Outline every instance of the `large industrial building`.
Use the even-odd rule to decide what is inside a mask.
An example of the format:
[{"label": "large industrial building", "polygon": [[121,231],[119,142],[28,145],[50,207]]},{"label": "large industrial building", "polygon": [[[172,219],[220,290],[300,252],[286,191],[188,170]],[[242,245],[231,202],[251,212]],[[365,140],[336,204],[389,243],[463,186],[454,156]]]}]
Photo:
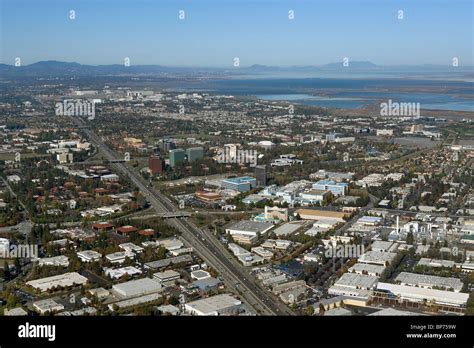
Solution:
[{"label": "large industrial building", "polygon": [[242,307],[242,302],[228,294],[221,294],[206,298],[205,298],[191,302],[185,304],[185,311],[193,315],[206,316],[216,316],[226,314],[232,314],[236,313],[238,309]]},{"label": "large industrial building", "polygon": [[149,278],[142,278],[144,279],[133,280],[123,283],[113,285],[112,292],[118,296],[118,297],[127,298],[135,297],[150,294],[159,292],[162,288],[161,284],[157,281]]},{"label": "large industrial building", "polygon": [[395,279],[395,281],[400,283],[401,285],[416,286],[428,289],[432,289],[434,288],[438,289],[451,290],[455,292],[460,292],[463,286],[463,282],[459,278],[445,277],[405,272],[401,272]]},{"label": "large industrial building", "polygon": [[354,273],[370,275],[379,277],[385,269],[386,267],[381,265],[377,265],[362,263],[356,263],[350,268],[348,270],[349,273]]},{"label": "large industrial building", "polygon": [[227,227],[225,231],[233,236],[238,235],[244,235],[252,237],[256,237],[258,233],[259,234],[263,234],[270,230],[274,225],[268,222],[259,222],[244,220],[235,223]]},{"label": "large industrial building", "polygon": [[50,289],[62,287],[61,288],[69,287],[77,285],[83,285],[87,283],[87,278],[83,276],[76,272],[69,272],[71,273],[66,273],[54,276],[43,278],[38,279],[27,282],[26,284],[42,292],[46,291]]},{"label": "large industrial building", "polygon": [[306,220],[315,220],[328,219],[328,218],[339,221],[340,222],[345,222],[344,218],[348,216],[349,216],[349,214],[345,212],[331,211],[326,210],[308,209],[300,209],[296,210],[295,215],[299,215],[301,219]]},{"label": "large industrial building", "polygon": [[363,254],[358,260],[359,263],[363,263],[379,265],[384,266],[391,263],[396,257],[398,255],[395,253],[375,250],[371,250]]},{"label": "large industrial building", "polygon": [[470,294],[457,292],[440,290],[430,289],[419,287],[379,282],[377,285],[377,291],[384,292],[402,301],[421,303],[430,302],[434,301],[436,304],[455,307],[465,307]]},{"label": "large industrial building", "polygon": [[374,276],[355,273],[344,273],[335,283],[335,284],[328,289],[328,293],[332,295],[341,295],[348,296],[365,297],[370,295],[370,290],[373,290],[376,286],[378,281],[378,277]]}]

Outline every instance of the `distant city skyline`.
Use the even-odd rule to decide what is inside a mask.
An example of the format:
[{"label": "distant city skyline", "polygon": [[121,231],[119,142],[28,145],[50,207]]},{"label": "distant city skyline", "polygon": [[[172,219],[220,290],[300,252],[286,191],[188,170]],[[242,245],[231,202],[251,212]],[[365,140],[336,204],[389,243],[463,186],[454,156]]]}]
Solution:
[{"label": "distant city skyline", "polygon": [[473,3],[469,0],[403,0],[397,1],[363,0],[359,1],[343,0],[227,0],[158,0],[79,0],[74,2],[62,0],[0,0],[0,63],[13,65],[16,57],[21,58],[21,65],[27,65],[40,61],[53,60],[93,65],[123,64],[128,57],[131,65],[159,65],[175,67],[208,67],[231,68],[238,57],[240,66],[247,67],[256,64],[287,67],[292,66],[319,65],[340,62],[346,57],[351,61],[369,61],[380,66],[399,65],[451,65],[453,58],[458,58],[460,66],[473,66]]}]

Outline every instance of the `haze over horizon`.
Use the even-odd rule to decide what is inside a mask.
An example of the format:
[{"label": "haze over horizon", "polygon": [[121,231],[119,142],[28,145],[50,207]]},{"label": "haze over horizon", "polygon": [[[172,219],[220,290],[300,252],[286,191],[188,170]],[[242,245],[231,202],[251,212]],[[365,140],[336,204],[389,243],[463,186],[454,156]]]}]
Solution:
[{"label": "haze over horizon", "polygon": [[[281,69],[304,68],[322,68],[339,65],[343,67],[342,62],[329,62],[321,64],[303,65],[267,65],[256,62],[248,65],[242,65],[241,69],[258,68],[272,68]],[[386,65],[382,65],[369,61],[361,60],[363,61],[350,61],[353,67],[355,66],[360,67],[364,66],[376,68],[414,68],[419,67],[423,68],[436,67],[440,68],[445,67],[450,68],[450,65],[432,64],[412,65],[414,64]],[[96,67],[117,65],[121,66],[124,64],[119,64],[115,62],[112,62],[108,64],[86,64],[76,61],[43,60],[41,60],[22,65],[23,66],[29,66],[41,64],[64,64],[88,66]],[[192,68],[215,69],[228,69],[233,67],[223,66],[214,67],[212,66],[198,66],[176,65],[169,65],[157,63],[152,64],[134,64],[134,66],[158,66],[172,68]],[[463,65],[459,68],[466,68],[470,69],[474,67],[474,65]],[[14,66],[14,64],[8,63],[0,63],[3,65]]]},{"label": "haze over horizon", "polygon": [[[451,65],[453,57],[459,58],[459,66],[473,66],[472,38],[472,2],[468,0],[451,1],[445,0],[410,0],[392,1],[364,0],[357,3],[347,0],[322,1],[290,0],[229,1],[205,0],[196,1],[106,0],[99,1],[85,0],[71,2],[56,0],[0,0],[1,23],[0,28],[0,63],[13,65],[16,57],[20,57],[22,65],[51,60],[93,65],[123,64],[125,58],[129,57],[131,65],[159,65],[173,67],[199,67],[232,68],[235,56],[239,58],[241,67],[260,65],[280,67],[301,66],[317,66],[341,62],[345,56],[351,61],[369,61],[380,66],[394,66]],[[75,19],[70,19],[70,10],[75,11]],[[184,19],[179,18],[180,10],[184,10]],[[399,10],[403,10],[403,19],[398,18]],[[293,11],[294,18],[289,20],[289,11]]]}]

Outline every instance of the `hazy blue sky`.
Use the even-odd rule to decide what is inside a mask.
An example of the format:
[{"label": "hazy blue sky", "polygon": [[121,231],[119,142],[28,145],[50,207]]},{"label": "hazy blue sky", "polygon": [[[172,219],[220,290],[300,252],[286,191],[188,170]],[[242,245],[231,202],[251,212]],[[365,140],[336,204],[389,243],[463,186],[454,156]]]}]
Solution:
[{"label": "hazy blue sky", "polygon": [[[319,64],[339,62],[346,56],[353,60],[368,60],[381,65],[451,64],[452,57],[458,57],[461,65],[473,65],[473,0],[468,0],[0,0],[1,21],[0,32],[0,59],[1,63],[14,64],[14,57],[20,57],[23,65],[42,60],[57,60],[93,64],[123,64],[124,57],[129,57],[132,64],[158,64],[174,66],[232,66],[234,57],[239,57],[241,66],[260,64],[285,66]],[[69,10],[76,11],[76,20],[69,20]],[[185,19],[181,21],[178,17],[180,9],[185,11]],[[294,10],[295,19],[289,21],[288,10]],[[404,10],[404,19],[398,20],[398,10]]]}]

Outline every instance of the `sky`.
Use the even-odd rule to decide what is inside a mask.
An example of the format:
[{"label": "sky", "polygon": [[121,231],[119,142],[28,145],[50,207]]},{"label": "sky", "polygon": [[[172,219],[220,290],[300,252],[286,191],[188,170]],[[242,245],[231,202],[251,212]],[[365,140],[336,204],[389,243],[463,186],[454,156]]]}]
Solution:
[{"label": "sky", "polygon": [[[259,64],[277,66],[318,65],[342,61],[346,56],[351,61],[370,61],[379,65],[397,65],[450,64],[455,56],[461,65],[473,65],[474,48],[473,0],[467,0],[0,0],[0,63],[14,64],[15,58],[20,56],[22,65],[44,60],[55,60],[95,65],[108,64],[122,64],[127,56],[132,65],[156,64],[169,66],[232,67],[237,56],[241,67]],[[184,11],[184,19],[179,18],[180,10]],[[75,19],[70,18],[71,11],[75,11]],[[292,10],[295,18],[288,18]]]}]

